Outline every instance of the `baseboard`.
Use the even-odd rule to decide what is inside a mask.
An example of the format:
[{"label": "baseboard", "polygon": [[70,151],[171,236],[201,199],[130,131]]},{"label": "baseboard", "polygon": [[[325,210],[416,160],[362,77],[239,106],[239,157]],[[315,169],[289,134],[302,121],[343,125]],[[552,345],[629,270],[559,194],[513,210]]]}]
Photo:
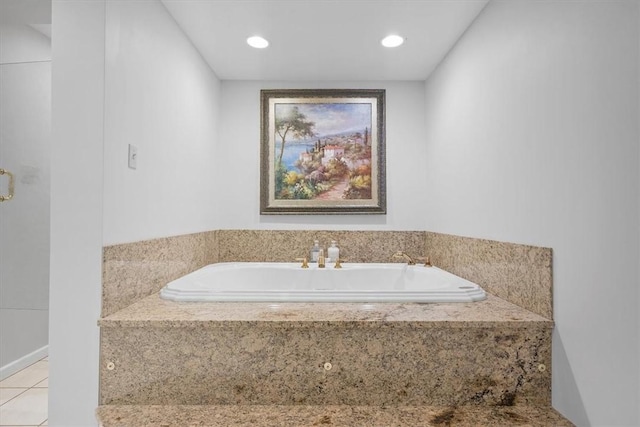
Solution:
[{"label": "baseboard", "polygon": [[0,367],[0,381],[27,367],[48,355],[48,344],[4,366]]}]

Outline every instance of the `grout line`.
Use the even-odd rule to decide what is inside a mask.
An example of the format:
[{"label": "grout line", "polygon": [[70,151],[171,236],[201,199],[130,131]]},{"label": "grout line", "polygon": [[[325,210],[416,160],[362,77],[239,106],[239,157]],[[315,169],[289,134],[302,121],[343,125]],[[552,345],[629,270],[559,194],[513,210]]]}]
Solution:
[{"label": "grout line", "polygon": [[[18,389],[23,390],[15,396],[3,403],[0,407],[16,399],[28,391],[34,389],[42,390],[45,389],[48,396],[48,387],[35,387],[36,385],[45,380],[48,380],[49,376],[47,374],[47,377],[30,387],[6,387],[3,389]],[[45,361],[48,362],[47,357],[48,359],[48,355],[42,358],[10,376],[7,379],[14,375],[15,375],[31,367],[37,363]],[[38,424],[38,426],[43,426],[46,422],[48,425],[48,409],[47,412],[47,417],[45,420]]]}]

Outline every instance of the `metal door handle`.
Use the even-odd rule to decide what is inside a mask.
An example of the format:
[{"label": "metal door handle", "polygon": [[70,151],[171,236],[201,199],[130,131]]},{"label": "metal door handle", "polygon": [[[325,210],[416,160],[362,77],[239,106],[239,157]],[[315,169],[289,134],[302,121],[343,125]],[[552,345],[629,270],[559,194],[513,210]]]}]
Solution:
[{"label": "metal door handle", "polygon": [[5,196],[6,195],[0,195],[0,202],[2,202],[7,201],[12,199],[14,195],[14,175],[10,172],[8,170],[2,169],[0,167],[0,175],[8,175],[9,179],[9,184],[8,188],[9,194]]}]

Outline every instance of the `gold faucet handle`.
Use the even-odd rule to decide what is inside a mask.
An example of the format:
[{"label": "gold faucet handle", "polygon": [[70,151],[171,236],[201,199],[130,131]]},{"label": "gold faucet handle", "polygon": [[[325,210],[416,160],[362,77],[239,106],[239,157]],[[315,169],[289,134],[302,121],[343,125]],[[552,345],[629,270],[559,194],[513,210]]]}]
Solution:
[{"label": "gold faucet handle", "polygon": [[336,269],[341,269],[342,267],[341,262],[346,261],[343,259],[337,258],[339,259],[336,259],[334,267]]},{"label": "gold faucet handle", "polygon": [[308,261],[309,260],[305,257],[303,258],[296,258],[295,261],[303,262],[302,263],[301,268],[309,268]]}]

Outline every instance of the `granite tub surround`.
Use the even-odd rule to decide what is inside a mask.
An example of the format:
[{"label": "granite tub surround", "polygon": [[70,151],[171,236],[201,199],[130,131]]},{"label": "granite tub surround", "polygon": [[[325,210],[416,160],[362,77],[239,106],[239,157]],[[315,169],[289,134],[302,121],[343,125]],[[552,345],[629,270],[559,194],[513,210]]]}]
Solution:
[{"label": "granite tub surround", "polygon": [[551,249],[420,231],[272,230],[218,230],[214,231],[104,247],[103,255],[103,316],[111,314],[157,291],[168,282],[210,263],[245,261],[289,262],[301,257],[307,257],[313,241],[317,239],[325,249],[332,239],[338,241],[341,259],[351,262],[392,262],[391,255],[400,250],[414,257],[430,256],[436,266],[479,284],[487,291],[550,319],[552,318],[552,293]]},{"label": "granite tub surround", "polygon": [[[102,333],[100,402],[104,405],[293,405],[386,405],[487,406],[550,405],[550,364],[551,322],[498,298],[470,304],[381,304],[376,306],[349,304],[282,304],[278,307],[265,303],[170,303],[154,295],[101,321]],[[174,310],[164,313],[165,304],[174,304]],[[106,369],[112,362],[114,369]]]},{"label": "granite tub surround", "polygon": [[570,427],[574,425],[551,408],[523,406],[513,407],[485,407],[387,406],[383,407],[330,405],[322,406],[293,405],[289,406],[237,405],[153,406],[125,405],[100,406],[97,411],[97,416],[103,427],[183,427],[188,426],[233,427],[245,426],[264,427],[282,426],[293,427],[319,426],[350,427],[443,427],[447,426],[466,427],[493,427],[516,426],[543,427]]},{"label": "granite tub surround", "polygon": [[[214,426],[254,425],[433,426],[512,426],[568,426],[573,425],[551,408],[551,249],[547,249],[419,231],[219,230],[213,232],[106,247],[104,253],[103,315],[101,319],[100,394],[99,419],[104,426],[187,425]],[[369,304],[347,303],[179,303],[160,299],[157,291],[169,281],[205,265],[217,262],[250,261],[288,262],[306,255],[316,238],[324,248],[332,240],[338,240],[342,259],[353,262],[390,262],[392,254],[401,250],[412,256],[430,256],[435,265],[481,285],[489,294],[487,300],[471,303],[399,303]]]},{"label": "granite tub surround", "polygon": [[425,232],[425,251],[431,258],[434,265],[480,285],[484,290],[549,319],[553,319],[552,304],[552,249],[546,248],[428,232]]},{"label": "granite tub surround", "polygon": [[168,282],[209,264],[217,262],[218,243],[217,238],[217,232],[213,231],[109,246],[103,247],[102,315],[107,316],[153,293],[157,292]]},{"label": "granite tub surround", "polygon": [[200,302],[175,302],[162,299],[158,294],[153,294],[128,307],[98,321],[98,325],[103,328],[115,328],[212,327],[229,327],[240,323],[251,325],[266,323],[277,324],[284,327],[301,326],[323,327],[336,325],[377,328],[383,323],[400,323],[410,327],[423,328],[435,327],[464,328],[493,327],[553,327],[552,321],[492,295],[488,295],[485,301],[466,303],[380,303],[372,304],[350,303],[300,303],[236,302],[232,303]]},{"label": "granite tub surround", "polygon": [[321,247],[326,250],[332,240],[336,240],[340,249],[340,258],[352,262],[392,262],[391,256],[398,251],[403,251],[413,256],[424,256],[424,232],[418,231],[348,231],[340,230],[336,231],[322,230],[219,230],[218,234],[219,242],[219,262],[253,261],[258,262],[293,262],[296,258],[309,257],[309,252],[314,240],[319,240]]},{"label": "granite tub surround", "polygon": [[428,328],[424,330],[394,327],[366,328],[343,328],[245,326],[194,329],[172,328],[134,328],[127,330],[104,329],[103,333],[111,345],[103,347],[102,364],[115,363],[115,369],[103,371],[101,378],[101,404],[149,404],[192,405],[202,404],[321,405],[472,405],[505,406],[525,405],[550,406],[550,375],[537,367],[550,365],[550,331],[540,328],[526,331],[510,328],[498,332],[489,330]]}]

